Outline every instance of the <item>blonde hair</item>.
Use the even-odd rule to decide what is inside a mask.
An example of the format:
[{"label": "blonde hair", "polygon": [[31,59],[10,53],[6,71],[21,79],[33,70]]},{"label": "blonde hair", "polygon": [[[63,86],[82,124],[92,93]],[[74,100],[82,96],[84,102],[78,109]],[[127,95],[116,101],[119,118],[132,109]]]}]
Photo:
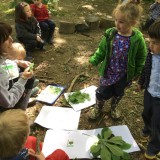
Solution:
[{"label": "blonde hair", "polygon": [[23,147],[29,133],[29,123],[28,118],[24,111],[20,109],[12,109],[1,113],[0,116],[0,157],[2,158],[6,158],[14,156],[16,156]]},{"label": "blonde hair", "polygon": [[140,0],[129,0],[125,3],[122,3],[117,5],[117,7],[113,10],[113,14],[114,18],[116,13],[117,15],[117,11],[118,13],[119,11],[125,15],[127,21],[131,24],[133,24],[134,21],[134,24],[138,24],[140,20],[143,10],[143,9],[140,5]]},{"label": "blonde hair", "polygon": [[14,58],[15,59],[20,60],[24,60],[24,59],[26,56],[26,52],[22,44],[20,43],[14,43],[12,44],[13,48],[14,56],[13,54]]}]

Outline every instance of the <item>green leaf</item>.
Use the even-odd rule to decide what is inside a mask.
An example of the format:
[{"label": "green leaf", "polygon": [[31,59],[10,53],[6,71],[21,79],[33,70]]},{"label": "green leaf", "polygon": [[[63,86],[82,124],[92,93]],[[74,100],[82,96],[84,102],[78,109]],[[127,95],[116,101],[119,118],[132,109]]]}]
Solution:
[{"label": "green leaf", "polygon": [[110,136],[111,138],[112,132],[108,127],[106,127],[102,129],[101,134],[103,138],[108,139]]},{"label": "green leaf", "polygon": [[118,146],[107,143],[105,144],[112,153],[117,156],[122,156],[123,154],[123,150],[118,147]]},{"label": "green leaf", "polygon": [[124,160],[130,160],[130,156],[129,153],[125,152],[124,152],[122,157],[123,159]]},{"label": "green leaf", "polygon": [[100,154],[101,159],[104,160],[111,160],[111,154],[107,147],[103,146],[101,149]]},{"label": "green leaf", "polygon": [[99,139],[103,139],[102,138],[100,134],[97,134],[97,136]]},{"label": "green leaf", "polygon": [[115,136],[106,141],[113,144],[121,145],[125,144],[123,142],[125,141],[123,141],[121,136]]},{"label": "green leaf", "polygon": [[123,145],[119,146],[119,148],[121,148],[123,150],[127,150],[131,148],[131,144],[127,143],[124,141],[123,140]]},{"label": "green leaf", "polygon": [[90,154],[91,152],[94,157],[98,157],[100,154],[101,145],[99,144],[97,145],[92,145],[90,149]]},{"label": "green leaf", "polygon": [[116,156],[112,154],[112,160],[120,160],[120,157],[118,156]]}]

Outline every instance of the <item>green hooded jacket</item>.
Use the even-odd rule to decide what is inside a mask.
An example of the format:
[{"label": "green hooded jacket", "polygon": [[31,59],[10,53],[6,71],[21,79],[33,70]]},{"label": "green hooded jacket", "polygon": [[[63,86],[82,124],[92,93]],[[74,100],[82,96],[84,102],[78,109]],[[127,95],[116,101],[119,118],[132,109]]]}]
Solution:
[{"label": "green hooded jacket", "polygon": [[[133,30],[133,34],[130,39],[130,46],[128,51],[128,55],[127,74],[127,80],[129,81],[136,77],[140,75],[146,60],[147,50],[145,42],[142,34],[138,29],[134,28]],[[100,65],[99,72],[100,76],[104,76],[104,73],[106,68],[109,64],[112,52],[113,40],[114,42],[115,35],[117,32],[116,28],[109,28],[111,29],[107,29],[104,36],[101,41],[98,48],[94,54],[90,57],[89,62],[93,65],[95,66],[101,63]]]}]

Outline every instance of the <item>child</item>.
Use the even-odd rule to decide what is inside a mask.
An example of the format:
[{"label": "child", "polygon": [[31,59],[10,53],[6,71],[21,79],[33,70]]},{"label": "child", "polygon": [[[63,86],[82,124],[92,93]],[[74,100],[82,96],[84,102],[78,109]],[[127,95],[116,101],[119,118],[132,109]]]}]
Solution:
[{"label": "child", "polygon": [[46,5],[45,6],[42,2],[42,0],[33,0],[33,3],[35,3],[30,5],[30,6],[32,10],[33,14],[38,21],[41,29],[42,31],[42,36],[45,42],[48,42],[49,44],[53,44],[53,36],[55,28],[55,23],[49,19],[49,15]]},{"label": "child", "polygon": [[[17,109],[16,110],[12,109],[14,110],[9,110],[4,112],[0,114],[0,130],[1,134],[0,139],[0,159],[3,160],[16,160],[14,159],[21,160],[34,160],[34,156],[37,160],[45,160],[45,158],[42,152],[38,153],[36,153],[36,141],[37,141],[35,137],[31,136],[28,137],[30,129],[29,128],[29,121],[27,117],[27,116],[23,110]],[[46,156],[46,160],[69,160],[68,156],[63,150],[57,149],[52,154],[47,157]],[[42,149],[42,145],[40,142],[40,150]]]},{"label": "child", "polygon": [[143,29],[148,31],[149,28],[151,24],[153,24],[156,20],[160,18],[160,0],[155,0],[155,4],[154,2],[150,7],[150,13],[149,17],[146,21],[144,26]]},{"label": "child", "polygon": [[39,25],[39,24],[36,19],[32,16],[32,13],[29,4],[28,4],[25,2],[21,2],[17,4],[15,8],[15,27],[17,35],[17,39],[24,45],[27,53],[25,53],[29,56],[30,52],[34,50],[33,49],[37,47],[38,48],[41,50],[44,50],[44,42],[41,37],[41,31]]},{"label": "child", "polygon": [[11,47],[9,51],[12,55],[9,55],[11,56],[7,58],[9,59],[18,60],[24,60],[26,56],[26,52],[22,44],[21,43],[17,43],[15,41],[12,45],[12,49]]},{"label": "child", "polygon": [[148,31],[149,37],[149,46],[150,50],[147,57],[146,63],[141,76],[138,82],[139,86],[139,90],[145,88],[144,95],[144,108],[142,113],[142,117],[144,122],[144,128],[142,131],[142,136],[148,138],[150,137],[150,141],[149,141],[145,155],[146,158],[150,159],[154,159],[156,155],[160,152],[160,122],[159,118],[160,112],[160,21],[158,21],[153,23],[150,27]]},{"label": "child", "polygon": [[133,27],[138,23],[142,10],[139,4],[136,2],[128,1],[130,2],[120,4],[114,9],[113,13],[115,20],[115,27],[106,30],[105,35],[101,41],[98,48],[95,53],[91,56],[89,61],[92,65],[96,65],[101,64],[99,71],[100,76],[100,85],[96,91],[96,105],[90,110],[89,114],[89,118],[93,119],[97,119],[100,115],[105,101],[111,98],[111,117],[114,119],[118,119],[120,116],[120,112],[117,108],[118,104],[123,96],[125,88],[129,82],[136,78],[140,74],[145,62],[146,54],[146,47],[144,39],[142,33],[137,29]]},{"label": "child", "polygon": [[[27,108],[29,99],[31,94],[31,89],[32,91],[34,81],[33,72],[29,70],[29,68],[30,62],[17,60],[18,61],[13,62],[12,65],[15,69],[15,71],[17,71],[14,78],[18,78],[16,82],[14,82],[12,77],[10,73],[10,69],[13,69],[9,67],[5,67],[7,66],[6,57],[11,53],[7,53],[8,49],[12,47],[12,44],[13,40],[11,36],[12,30],[11,26],[5,23],[0,22],[0,78],[0,112],[2,112],[8,109],[15,108],[20,108],[25,110]],[[17,65],[23,68],[24,68],[24,73],[23,71],[19,77]],[[9,83],[9,82],[11,82],[10,86]]]},{"label": "child", "polygon": [[[20,43],[18,43],[14,42],[13,44],[12,42],[12,47],[7,50],[8,53],[10,53],[7,58],[13,60],[24,60],[26,56],[26,52],[22,44]],[[31,96],[33,96],[37,95],[40,89],[38,86],[37,88],[37,86],[39,82],[39,80],[37,79],[35,79],[33,84],[33,88],[31,92]],[[24,69],[20,67],[20,72],[23,72],[24,70]],[[15,82],[18,80],[16,79],[12,80]],[[12,83],[12,81],[9,82]]]}]

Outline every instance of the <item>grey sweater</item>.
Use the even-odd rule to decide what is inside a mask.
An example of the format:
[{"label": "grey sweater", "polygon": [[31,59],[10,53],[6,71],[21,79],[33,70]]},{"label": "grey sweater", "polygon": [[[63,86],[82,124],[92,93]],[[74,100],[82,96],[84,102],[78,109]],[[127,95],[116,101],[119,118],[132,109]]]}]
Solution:
[{"label": "grey sweater", "polygon": [[8,90],[9,88],[9,76],[7,72],[3,69],[2,68],[2,64],[6,63],[5,62],[5,59],[1,57],[0,58],[0,109],[1,107],[6,108],[14,108],[15,105],[19,100],[23,94],[23,93],[25,89],[25,87],[24,87],[27,81],[28,80],[25,80],[21,78],[19,78],[17,82],[14,83],[10,90]]}]

